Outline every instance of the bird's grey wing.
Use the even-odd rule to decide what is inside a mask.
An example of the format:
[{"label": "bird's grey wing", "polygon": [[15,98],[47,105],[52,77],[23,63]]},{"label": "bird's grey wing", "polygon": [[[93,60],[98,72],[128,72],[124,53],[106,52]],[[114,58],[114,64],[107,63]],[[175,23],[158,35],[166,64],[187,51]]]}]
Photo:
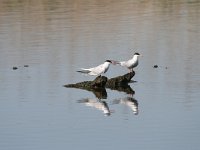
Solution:
[{"label": "bird's grey wing", "polygon": [[109,65],[106,69],[105,67],[104,73],[106,73],[108,71],[109,67]]},{"label": "bird's grey wing", "polygon": [[119,62],[120,65],[126,67],[127,67],[127,61],[123,61]]},{"label": "bird's grey wing", "polygon": [[100,65],[96,67],[90,69],[92,73],[93,72],[95,74],[101,74],[102,73],[102,69],[103,65]]},{"label": "bird's grey wing", "polygon": [[136,61],[132,66],[133,68],[137,66],[138,65],[138,61]]}]

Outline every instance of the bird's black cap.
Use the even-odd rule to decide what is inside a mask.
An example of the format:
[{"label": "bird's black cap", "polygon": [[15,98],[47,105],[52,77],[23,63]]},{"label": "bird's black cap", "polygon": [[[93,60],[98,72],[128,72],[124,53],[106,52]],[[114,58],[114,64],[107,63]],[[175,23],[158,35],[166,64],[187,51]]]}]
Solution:
[{"label": "bird's black cap", "polygon": [[112,61],[111,60],[107,60],[104,62],[108,62],[112,63]]},{"label": "bird's black cap", "polygon": [[140,54],[136,52],[134,55],[140,55]]}]

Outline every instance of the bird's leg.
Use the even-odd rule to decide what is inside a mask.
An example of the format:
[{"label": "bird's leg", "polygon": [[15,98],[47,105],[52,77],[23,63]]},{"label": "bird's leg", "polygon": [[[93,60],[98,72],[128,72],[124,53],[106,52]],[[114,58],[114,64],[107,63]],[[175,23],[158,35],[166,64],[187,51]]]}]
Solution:
[{"label": "bird's leg", "polygon": [[130,97],[134,97],[132,96],[135,94],[132,93],[128,94]]},{"label": "bird's leg", "polygon": [[133,72],[133,68],[129,69],[132,71],[130,72]]}]

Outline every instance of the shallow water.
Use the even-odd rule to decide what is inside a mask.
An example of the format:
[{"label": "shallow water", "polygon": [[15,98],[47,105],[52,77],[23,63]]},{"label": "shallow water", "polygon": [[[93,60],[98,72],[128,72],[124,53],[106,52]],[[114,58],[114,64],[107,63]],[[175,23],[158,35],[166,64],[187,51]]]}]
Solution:
[{"label": "shallow water", "polygon": [[[199,91],[200,85],[200,50],[200,1],[196,0],[157,1],[135,1],[123,0],[115,2],[111,1],[98,1],[88,0],[84,1],[70,0],[47,1],[43,0],[21,1],[11,1],[1,0],[0,5],[0,106],[0,147],[5,150],[42,149],[131,149],[175,149],[179,150],[199,149],[200,127],[200,121],[199,117],[200,111]],[[129,59],[136,51],[143,55],[139,61],[139,65],[135,70],[136,74],[132,79],[137,82],[129,84],[135,92],[134,96],[114,90],[106,89],[107,97],[101,101],[91,92],[77,89],[66,88],[62,85],[95,79],[93,77],[81,75],[75,71],[82,67],[90,67],[100,64],[106,59],[123,60]],[[109,78],[127,73],[127,69],[112,65],[106,74]],[[158,68],[152,67],[158,64]],[[13,70],[13,66],[19,69]],[[104,110],[99,109],[103,106]]]}]

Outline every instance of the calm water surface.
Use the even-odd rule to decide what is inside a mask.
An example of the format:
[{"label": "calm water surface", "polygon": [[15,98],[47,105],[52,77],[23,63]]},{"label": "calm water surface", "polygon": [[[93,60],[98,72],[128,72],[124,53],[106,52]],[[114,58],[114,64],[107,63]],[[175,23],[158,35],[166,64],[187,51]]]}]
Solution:
[{"label": "calm water surface", "polygon": [[[200,146],[199,140],[200,136],[200,99],[200,60],[200,0],[156,0],[152,1],[146,0],[141,1],[131,0],[112,1],[108,0],[86,0],[82,1],[74,0],[59,0],[55,1],[45,0],[18,1],[0,0],[0,111],[0,147],[4,150],[22,150],[33,149],[42,150],[47,149],[51,150],[58,149],[112,149],[116,150],[127,149],[158,150],[163,149],[190,150],[198,150]],[[93,77],[81,75],[75,71],[82,67],[91,67],[99,64],[107,59],[124,60],[129,59],[136,51],[142,54],[139,66],[135,69],[136,73],[133,79],[138,82],[130,83],[131,88],[135,91],[134,95],[128,94],[114,90],[106,89],[107,97],[99,101],[93,92],[66,88],[62,85],[95,79]],[[127,69],[121,67],[111,66],[106,75],[109,78],[127,73]],[[14,66],[19,68],[13,71]],[[158,64],[158,68],[152,68]]]}]

